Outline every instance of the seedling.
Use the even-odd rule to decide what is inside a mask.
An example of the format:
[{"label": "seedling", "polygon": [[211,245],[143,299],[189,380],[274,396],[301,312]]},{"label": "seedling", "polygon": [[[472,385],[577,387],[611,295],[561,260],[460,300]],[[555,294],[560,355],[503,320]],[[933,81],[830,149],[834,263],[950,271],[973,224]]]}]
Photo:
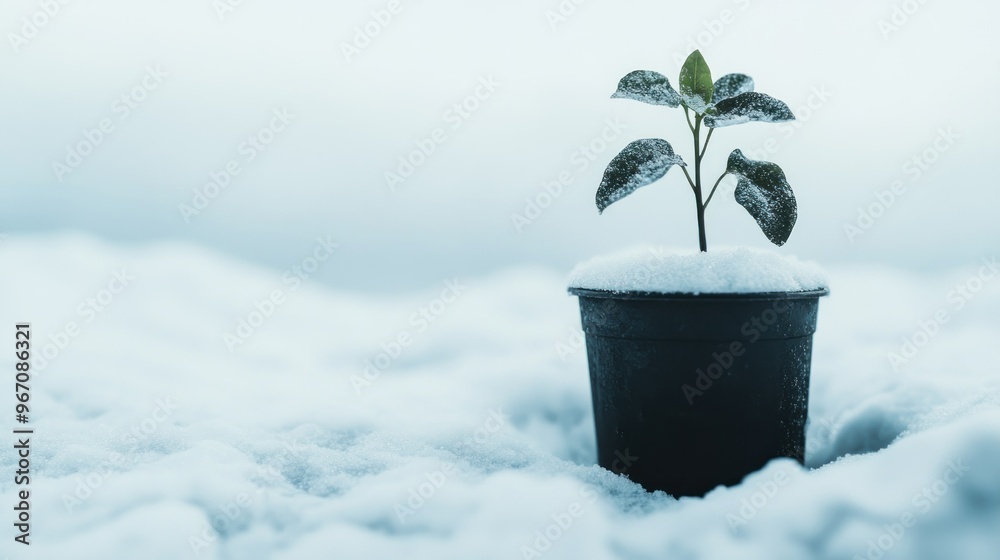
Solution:
[{"label": "seedling", "polygon": [[[609,164],[597,193],[596,202],[600,214],[613,203],[631,194],[639,188],[660,180],[675,164],[682,169],[696,198],[700,251],[707,252],[705,211],[722,181],[730,173],[738,178],[735,194],[735,200],[751,214],[769,241],[781,247],[789,237],[797,219],[796,200],[781,168],[774,163],[749,159],[738,149],[730,154],[726,170],[715,183],[707,197],[703,197],[702,162],[715,129],[755,121],[776,123],[794,120],[794,116],[785,103],[767,95],[755,92],[753,78],[743,74],[728,74],[713,83],[710,70],[701,53],[696,50],[687,59],[679,73],[679,92],[672,87],[667,77],[656,72],[640,70],[630,73],[621,80],[613,98],[621,98],[674,108],[683,107],[694,145],[694,177],[689,173],[686,163],[666,140],[658,139],[645,139],[632,142]],[[707,132],[702,145],[702,133],[706,128]]]}]

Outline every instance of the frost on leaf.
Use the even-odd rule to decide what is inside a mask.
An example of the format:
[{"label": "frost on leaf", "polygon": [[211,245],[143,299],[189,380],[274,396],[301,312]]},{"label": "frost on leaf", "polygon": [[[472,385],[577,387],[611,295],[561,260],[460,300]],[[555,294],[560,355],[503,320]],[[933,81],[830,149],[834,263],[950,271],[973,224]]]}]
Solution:
[{"label": "frost on leaf", "polygon": [[721,101],[737,96],[741,94],[754,91],[755,84],[752,78],[747,75],[734,73],[725,75],[716,81],[714,85],[713,103],[717,104]]},{"label": "frost on leaf", "polygon": [[618,155],[613,159],[606,170],[596,196],[596,203],[600,213],[613,203],[627,196],[639,188],[661,179],[673,165],[687,166],[681,157],[675,154],[670,144],[663,139],[643,139],[631,143]]},{"label": "frost on leaf", "polygon": [[696,50],[687,59],[681,69],[679,79],[679,94],[686,107],[690,108],[699,114],[705,114],[711,103],[714,85],[712,79],[710,70],[700,51]]},{"label": "frost on leaf", "polygon": [[791,188],[787,181],[784,173],[778,165],[770,162],[752,160],[745,157],[740,150],[736,150],[730,155],[727,172],[736,175],[739,179],[735,192],[735,200],[745,208],[756,221],[767,238],[773,243],[779,246],[783,245],[789,237],[797,219],[797,204]]},{"label": "frost on leaf", "polygon": [[680,105],[680,97],[678,93],[671,85],[667,77],[656,72],[643,70],[639,70],[629,73],[619,83],[617,91],[613,94],[612,98],[630,99],[653,105],[663,105],[676,108]]},{"label": "frost on leaf", "polygon": [[770,123],[790,121],[796,119],[784,102],[764,94],[755,92],[747,92],[719,102],[715,105],[716,113],[705,117],[705,124],[712,128],[731,126],[753,121],[772,122]]}]

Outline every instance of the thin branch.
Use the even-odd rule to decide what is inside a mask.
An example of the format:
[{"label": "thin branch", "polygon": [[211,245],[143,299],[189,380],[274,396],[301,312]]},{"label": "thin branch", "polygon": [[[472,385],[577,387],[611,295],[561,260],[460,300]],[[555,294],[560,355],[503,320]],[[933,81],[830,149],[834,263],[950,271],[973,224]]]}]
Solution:
[{"label": "thin branch", "polygon": [[710,141],[715,129],[714,128],[710,128],[703,149],[702,147],[701,156],[704,157],[706,151]]},{"label": "thin branch", "polygon": [[686,166],[685,167],[681,167],[681,168],[685,175],[690,186],[691,186],[692,190],[696,192],[696,186],[689,173]]},{"label": "thin branch", "polygon": [[715,184],[707,199],[704,204],[704,208],[707,208],[712,199],[716,190],[721,183],[724,178],[728,175],[728,171],[723,173]]},{"label": "thin branch", "polygon": [[685,105],[684,110],[686,119],[689,126],[689,128],[693,135],[694,131],[695,133],[695,128],[690,119],[689,111],[687,107]]}]

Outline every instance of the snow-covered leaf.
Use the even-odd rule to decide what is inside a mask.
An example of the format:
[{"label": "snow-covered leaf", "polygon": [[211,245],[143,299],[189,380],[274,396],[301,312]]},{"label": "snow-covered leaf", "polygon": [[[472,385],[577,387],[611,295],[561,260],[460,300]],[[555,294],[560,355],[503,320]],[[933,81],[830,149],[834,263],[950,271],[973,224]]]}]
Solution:
[{"label": "snow-covered leaf", "polygon": [[741,94],[754,91],[754,80],[749,76],[744,74],[732,73],[723,76],[714,83],[713,103],[718,103],[723,100],[735,97]]},{"label": "snow-covered leaf", "polygon": [[687,59],[681,69],[679,80],[680,96],[685,105],[700,114],[704,114],[712,101],[714,87],[710,70],[700,51],[695,50]]},{"label": "snow-covered leaf", "polygon": [[656,72],[644,70],[639,70],[630,73],[620,80],[617,91],[613,94],[612,98],[630,99],[654,105],[663,105],[677,108],[680,104],[680,97],[678,93],[671,85],[667,77]]},{"label": "snow-covered leaf", "polygon": [[727,172],[736,175],[739,179],[735,192],[736,201],[745,208],[756,221],[769,240],[779,246],[783,245],[789,237],[797,219],[797,205],[794,195],[782,169],[774,163],[747,159],[739,149],[733,151],[729,158]]},{"label": "snow-covered leaf", "polygon": [[596,203],[600,213],[613,203],[627,196],[639,188],[661,179],[673,165],[686,166],[682,158],[674,153],[672,146],[667,141],[660,139],[643,139],[631,143],[618,155],[613,159],[606,170],[596,196]]},{"label": "snow-covered leaf", "polygon": [[772,122],[772,123],[790,121],[796,119],[785,103],[765,94],[754,92],[747,92],[719,102],[715,105],[716,113],[705,117],[705,124],[712,128],[718,128],[746,123],[751,121]]}]

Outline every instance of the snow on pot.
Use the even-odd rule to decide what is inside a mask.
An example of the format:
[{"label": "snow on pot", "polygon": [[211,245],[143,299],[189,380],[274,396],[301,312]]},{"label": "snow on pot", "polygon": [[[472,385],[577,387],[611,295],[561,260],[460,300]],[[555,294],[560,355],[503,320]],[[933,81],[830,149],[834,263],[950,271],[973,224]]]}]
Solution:
[{"label": "snow on pot", "polygon": [[817,266],[773,253],[747,249],[722,249],[707,253],[684,254],[660,249],[640,249],[610,257],[598,258],[578,266],[570,276],[570,293],[579,297],[591,379],[599,464],[652,490],[662,490],[674,496],[700,496],[719,485],[734,485],[776,457],[789,457],[802,462],[804,458],[812,337],[816,329],[819,297],[828,294],[826,276]]}]

